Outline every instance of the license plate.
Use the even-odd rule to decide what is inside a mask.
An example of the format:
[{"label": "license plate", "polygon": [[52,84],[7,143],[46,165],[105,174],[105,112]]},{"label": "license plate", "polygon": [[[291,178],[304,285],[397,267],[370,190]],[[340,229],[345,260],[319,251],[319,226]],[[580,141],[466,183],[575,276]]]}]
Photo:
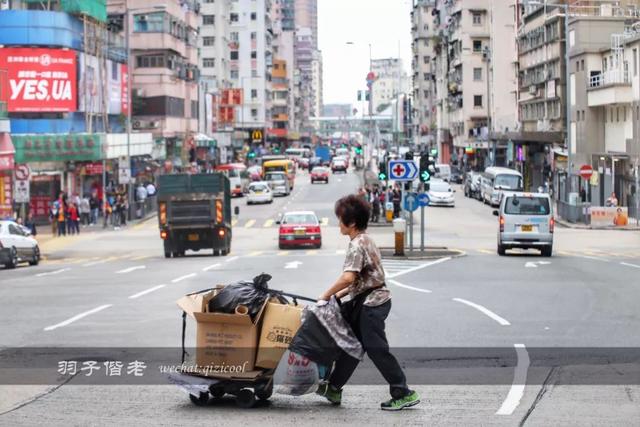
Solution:
[{"label": "license plate", "polygon": [[295,234],[298,235],[303,235],[305,234],[305,230],[295,230]]},{"label": "license plate", "polygon": [[257,195],[261,195],[262,193],[262,191],[255,191],[256,196]]},{"label": "license plate", "polygon": [[197,234],[189,234],[188,236],[188,240],[191,241],[198,241],[199,239],[199,235]]},{"label": "license plate", "polygon": [[533,225],[522,225],[521,227],[521,231],[524,232],[532,232],[533,230]]}]

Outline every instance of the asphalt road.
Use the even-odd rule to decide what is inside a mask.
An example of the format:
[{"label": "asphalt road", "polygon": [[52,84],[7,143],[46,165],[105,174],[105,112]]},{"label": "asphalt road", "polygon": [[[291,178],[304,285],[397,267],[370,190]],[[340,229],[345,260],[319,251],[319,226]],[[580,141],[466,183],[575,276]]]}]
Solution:
[{"label": "asphalt road", "polygon": [[[295,424],[348,424],[513,425],[632,425],[640,420],[640,374],[638,352],[640,345],[640,280],[640,238],[636,232],[556,229],[554,258],[542,258],[530,251],[499,258],[495,252],[496,222],[489,208],[458,193],[456,208],[427,208],[427,244],[462,250],[462,257],[420,261],[384,261],[393,295],[393,308],[387,322],[387,335],[424,402],[416,408],[397,414],[379,413],[378,403],[386,398],[386,387],[369,364],[364,364],[346,389],[342,408],[332,408],[315,396],[298,397],[274,396],[270,405],[243,411],[229,402],[202,408],[194,407],[183,392],[173,385],[76,385],[76,379],[64,384],[58,380],[46,385],[15,385],[15,372],[0,369],[0,425],[110,425]],[[177,353],[180,343],[181,317],[175,301],[186,293],[267,272],[274,276],[269,286],[315,298],[339,275],[347,242],[339,233],[332,206],[338,197],[355,191],[360,184],[356,174],[332,175],[329,184],[310,185],[306,173],[299,176],[293,194],[268,205],[246,206],[244,198],[234,200],[241,213],[235,221],[231,255],[213,258],[209,253],[190,253],[183,258],[165,260],[154,219],[119,231],[100,231],[49,241],[41,246],[47,259],[39,266],[0,271],[0,360],[22,348],[28,361],[30,352],[59,346],[86,349],[87,360],[101,348],[126,358],[145,355],[145,348]],[[323,249],[278,251],[275,220],[281,211],[314,210],[323,223]],[[369,229],[379,245],[391,245],[394,239],[389,227]],[[193,323],[188,324],[187,343],[193,345]]]}]

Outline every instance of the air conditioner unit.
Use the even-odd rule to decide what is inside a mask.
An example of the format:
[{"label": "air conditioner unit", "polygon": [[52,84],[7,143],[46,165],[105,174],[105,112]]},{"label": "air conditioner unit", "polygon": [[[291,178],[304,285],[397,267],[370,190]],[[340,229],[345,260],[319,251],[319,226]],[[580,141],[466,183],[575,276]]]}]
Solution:
[{"label": "air conditioner unit", "polygon": [[143,127],[143,122],[142,122],[138,120],[134,120],[132,123],[132,128],[137,130],[138,129],[142,129]]},{"label": "air conditioner unit", "polygon": [[157,121],[149,121],[147,125],[147,128],[150,129],[155,129],[159,127],[159,122]]}]

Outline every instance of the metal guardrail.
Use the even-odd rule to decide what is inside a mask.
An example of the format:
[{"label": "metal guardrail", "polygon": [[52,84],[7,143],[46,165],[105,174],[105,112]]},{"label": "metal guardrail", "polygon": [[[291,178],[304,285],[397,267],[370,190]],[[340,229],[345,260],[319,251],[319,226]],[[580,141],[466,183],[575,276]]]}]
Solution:
[{"label": "metal guardrail", "polygon": [[576,205],[572,205],[566,202],[558,200],[557,203],[557,215],[564,220],[571,223],[579,223],[589,225],[590,223],[590,218],[589,211],[590,203],[581,203]]}]

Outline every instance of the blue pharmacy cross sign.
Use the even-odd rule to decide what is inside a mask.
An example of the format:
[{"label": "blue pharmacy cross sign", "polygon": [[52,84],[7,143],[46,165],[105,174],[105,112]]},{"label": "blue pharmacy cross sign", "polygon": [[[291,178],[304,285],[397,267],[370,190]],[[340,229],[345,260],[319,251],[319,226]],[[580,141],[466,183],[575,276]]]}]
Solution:
[{"label": "blue pharmacy cross sign", "polygon": [[407,193],[404,199],[404,208],[406,211],[413,212],[417,210],[420,206],[418,202],[418,197],[416,193]]},{"label": "blue pharmacy cross sign", "polygon": [[430,199],[427,193],[419,193],[421,194],[417,195],[417,202],[420,207],[426,207],[429,205],[430,201]]},{"label": "blue pharmacy cross sign", "polygon": [[419,169],[414,161],[408,160],[404,160],[400,161],[389,161],[388,170],[389,181],[413,181],[418,177]]}]

